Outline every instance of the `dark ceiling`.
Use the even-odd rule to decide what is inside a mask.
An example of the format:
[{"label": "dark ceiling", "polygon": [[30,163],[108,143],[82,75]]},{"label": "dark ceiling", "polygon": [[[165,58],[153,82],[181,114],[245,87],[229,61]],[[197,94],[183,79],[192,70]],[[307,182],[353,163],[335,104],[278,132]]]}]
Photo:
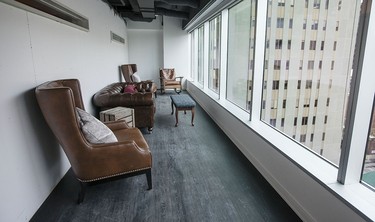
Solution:
[{"label": "dark ceiling", "polygon": [[183,25],[189,22],[194,16],[200,10],[210,1],[208,0],[102,0],[106,3],[121,17],[125,20],[125,19],[129,19],[135,21],[146,22],[150,22],[154,20],[157,15],[181,18],[183,21]]}]

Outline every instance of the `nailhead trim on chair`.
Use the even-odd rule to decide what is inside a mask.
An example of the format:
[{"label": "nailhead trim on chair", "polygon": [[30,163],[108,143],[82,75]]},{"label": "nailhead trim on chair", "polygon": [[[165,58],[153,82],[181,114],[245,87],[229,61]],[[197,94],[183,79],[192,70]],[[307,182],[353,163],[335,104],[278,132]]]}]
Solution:
[{"label": "nailhead trim on chair", "polygon": [[124,172],[116,174],[106,176],[98,178],[87,180],[82,180],[78,178],[77,179],[81,182],[91,182],[98,181],[103,179],[107,179],[108,178],[122,175],[135,172],[144,170],[149,169],[151,169],[151,167],[145,167],[147,168],[143,168],[135,170]]}]

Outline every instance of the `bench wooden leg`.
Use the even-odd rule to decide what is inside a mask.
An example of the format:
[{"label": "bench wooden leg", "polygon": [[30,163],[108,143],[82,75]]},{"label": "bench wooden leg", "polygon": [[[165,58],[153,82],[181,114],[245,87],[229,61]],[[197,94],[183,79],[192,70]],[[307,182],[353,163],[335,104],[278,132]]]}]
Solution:
[{"label": "bench wooden leg", "polygon": [[177,107],[176,109],[176,114],[175,112],[176,122],[175,127],[179,126],[178,125],[178,113],[179,109]]},{"label": "bench wooden leg", "polygon": [[192,116],[191,123],[193,127],[194,125],[194,117],[195,113],[195,109],[194,106],[191,110]]}]

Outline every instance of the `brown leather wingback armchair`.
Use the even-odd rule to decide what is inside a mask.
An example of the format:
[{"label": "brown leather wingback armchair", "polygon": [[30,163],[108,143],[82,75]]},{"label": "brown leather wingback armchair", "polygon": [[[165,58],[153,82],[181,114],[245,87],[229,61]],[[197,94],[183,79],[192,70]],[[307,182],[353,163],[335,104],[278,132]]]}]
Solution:
[{"label": "brown leather wingback armchair", "polygon": [[184,77],[178,77],[177,78],[176,73],[174,68],[169,69],[167,68],[161,68],[160,71],[160,79],[161,93],[165,93],[165,90],[168,89],[174,89],[176,93],[180,93],[182,89],[182,78]]},{"label": "brown leather wingback armchair", "polygon": [[76,110],[76,106],[84,111],[84,106],[81,93],[80,84],[77,79],[66,79],[47,82],[36,87],[35,91],[38,103],[47,123],[56,137],[64,151],[71,165],[73,171],[81,186],[78,202],[82,202],[85,195],[86,185],[94,183],[98,181],[104,181],[141,174],[146,174],[149,189],[152,189],[151,173],[152,159],[149,147],[142,134],[138,128],[129,128],[125,121],[117,121],[105,123],[117,138],[118,142],[108,143],[99,143],[95,144],[88,142],[82,132]]}]

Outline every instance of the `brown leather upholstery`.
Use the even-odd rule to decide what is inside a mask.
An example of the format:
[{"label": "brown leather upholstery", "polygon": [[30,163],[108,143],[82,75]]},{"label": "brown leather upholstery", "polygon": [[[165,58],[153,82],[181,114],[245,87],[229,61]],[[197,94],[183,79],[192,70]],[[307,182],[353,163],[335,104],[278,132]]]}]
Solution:
[{"label": "brown leather upholstery", "polygon": [[[119,106],[133,108],[135,113],[135,126],[139,128],[147,127],[150,132],[152,131],[154,124],[155,100],[153,94],[156,90],[156,86],[153,82],[149,81],[143,81],[139,83],[122,83],[124,82],[113,83],[105,87],[96,93],[93,98],[93,102],[95,106],[100,107],[101,110],[105,110]],[[124,89],[128,84],[135,84],[138,92],[134,93],[123,93]]]},{"label": "brown leather upholstery", "polygon": [[[77,179],[82,183],[97,181],[132,173],[137,172],[146,173],[148,181],[149,188],[151,188],[151,173],[152,159],[149,147],[142,134],[137,128],[129,128],[125,121],[117,121],[106,123],[109,128],[113,131],[119,142],[113,143],[93,144],[88,142],[81,131],[75,107],[84,108],[80,87],[80,82],[76,79],[68,79],[66,80],[58,80],[42,84],[36,88],[35,92],[39,105],[47,123],[56,137],[67,156],[73,171]],[[80,201],[83,201],[84,190],[82,190],[80,196]]]},{"label": "brown leather upholstery", "polygon": [[161,70],[160,68],[160,78],[161,92],[164,93],[166,89],[174,89],[178,94],[180,93],[182,89],[182,85],[181,82],[183,77],[176,77],[175,69],[162,68]]},{"label": "brown leather upholstery", "polygon": [[125,82],[133,82],[132,75],[137,72],[137,65],[135,64],[125,64],[120,66],[123,76],[125,80]]}]

